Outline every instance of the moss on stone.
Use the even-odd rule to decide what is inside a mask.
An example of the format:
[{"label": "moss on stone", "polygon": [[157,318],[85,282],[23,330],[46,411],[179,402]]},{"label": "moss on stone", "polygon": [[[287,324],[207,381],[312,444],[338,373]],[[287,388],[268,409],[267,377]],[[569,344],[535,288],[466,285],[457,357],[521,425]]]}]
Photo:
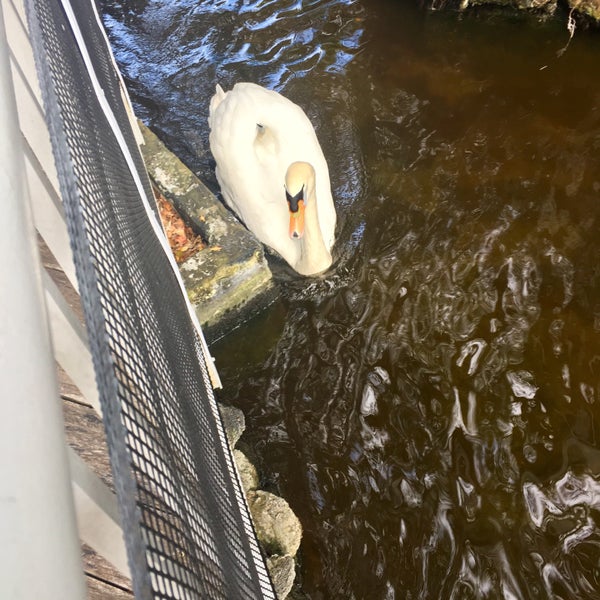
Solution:
[{"label": "moss on stone", "polygon": [[175,207],[184,219],[208,245],[179,266],[190,300],[194,306],[200,322],[215,338],[222,334],[224,329],[230,328],[235,322],[243,320],[247,311],[256,311],[272,301],[275,294],[271,272],[265,258],[263,246],[180,160],[166,148],[153,132],[141,123],[141,128],[145,143],[141,150],[150,176],[158,189]]}]

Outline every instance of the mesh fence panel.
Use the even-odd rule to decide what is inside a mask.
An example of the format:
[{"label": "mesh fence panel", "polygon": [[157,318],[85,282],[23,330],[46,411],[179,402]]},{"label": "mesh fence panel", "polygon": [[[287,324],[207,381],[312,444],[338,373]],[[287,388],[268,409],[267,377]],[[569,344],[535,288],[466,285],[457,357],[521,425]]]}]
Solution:
[{"label": "mesh fence panel", "polygon": [[[79,0],[71,7],[67,0],[27,0],[28,21],[60,183],[98,384],[117,495],[120,504],[134,590],[136,598],[203,598],[216,599],[275,598],[271,583],[262,559],[213,397],[199,337],[191,321],[177,278],[153,229],[143,198],[153,196],[122,98],[118,77],[93,5],[85,0]],[[114,133],[105,106],[122,134],[121,140]],[[104,98],[95,91],[99,82]],[[129,152],[133,163],[124,159]]]}]

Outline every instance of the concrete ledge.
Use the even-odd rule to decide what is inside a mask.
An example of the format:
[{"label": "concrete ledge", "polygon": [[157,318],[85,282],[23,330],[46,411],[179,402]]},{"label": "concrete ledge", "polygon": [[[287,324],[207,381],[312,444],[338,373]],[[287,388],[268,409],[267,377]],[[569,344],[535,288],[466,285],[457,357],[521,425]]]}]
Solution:
[{"label": "concrete ledge", "polygon": [[144,144],[141,149],[150,176],[157,188],[175,207],[184,219],[207,243],[207,247],[181,264],[180,269],[190,300],[195,308],[200,322],[208,338],[216,339],[241,322],[270,303],[277,296],[271,273],[265,258],[263,246],[180,160],[168,150],[151,130],[140,123]]}]

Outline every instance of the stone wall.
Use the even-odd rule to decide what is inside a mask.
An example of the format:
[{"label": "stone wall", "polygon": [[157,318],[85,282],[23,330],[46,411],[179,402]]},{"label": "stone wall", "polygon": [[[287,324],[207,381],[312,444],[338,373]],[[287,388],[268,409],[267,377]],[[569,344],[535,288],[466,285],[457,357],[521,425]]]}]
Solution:
[{"label": "stone wall", "polygon": [[140,123],[144,141],[142,152],[152,182],[166,199],[173,204],[182,217],[206,243],[206,247],[179,266],[189,296],[208,339],[216,339],[245,319],[254,311],[264,308],[277,295],[271,272],[265,258],[263,246],[181,161],[167,149],[152,131]]}]

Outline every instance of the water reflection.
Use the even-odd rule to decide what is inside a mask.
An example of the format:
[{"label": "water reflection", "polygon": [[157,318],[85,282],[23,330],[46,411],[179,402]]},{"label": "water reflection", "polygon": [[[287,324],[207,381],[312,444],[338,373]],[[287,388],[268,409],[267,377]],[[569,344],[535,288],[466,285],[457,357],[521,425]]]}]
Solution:
[{"label": "water reflection", "polygon": [[[595,569],[572,578],[573,562],[566,554],[541,559],[526,537],[538,535],[547,506],[559,511],[582,510],[591,515],[592,476],[584,477],[587,494],[581,494],[581,483],[571,491],[558,474],[564,468],[563,443],[572,437],[564,421],[573,410],[586,414],[590,424],[598,421],[587,388],[571,381],[569,364],[585,370],[589,350],[598,350],[597,339],[584,351],[572,327],[578,318],[573,286],[573,262],[546,238],[548,219],[557,220],[556,207],[541,205],[529,219],[525,236],[519,212],[509,207],[502,209],[491,231],[470,230],[468,237],[458,234],[470,221],[453,214],[456,230],[447,226],[452,220],[447,208],[405,220],[400,237],[392,220],[355,281],[317,302],[293,302],[287,325],[262,379],[241,387],[240,397],[254,397],[253,416],[267,436],[266,447],[290,461],[281,473],[293,498],[310,497],[310,521],[324,579],[316,586],[328,597],[412,597],[535,598],[551,592],[559,598],[563,579],[569,582],[567,597],[591,597],[587,581],[596,577]],[[595,533],[594,516],[579,516],[568,531],[572,545],[589,544]],[[541,500],[534,482],[552,474],[547,485],[554,490],[553,500]],[[305,489],[293,479],[297,469],[304,474]],[[546,534],[542,544],[548,550],[558,543]]]},{"label": "water reflection", "polygon": [[340,220],[335,268],[323,279],[299,281],[275,263],[283,298],[263,319],[241,328],[215,348],[228,399],[246,410],[250,426],[244,440],[261,463],[266,482],[289,498],[305,527],[301,556],[301,588],[309,598],[598,598],[598,545],[600,342],[600,244],[597,236],[600,186],[600,83],[596,76],[600,47],[597,38],[576,36],[562,59],[555,54],[565,43],[562,25],[422,13],[384,0],[349,2],[297,2],[148,2],[132,4],[106,3],[107,21],[140,110],[199,171],[212,171],[206,152],[206,107],[198,111],[198,98],[208,98],[217,79],[226,85],[245,78],[279,88],[303,105],[313,120],[330,165]]},{"label": "water reflection", "polygon": [[[165,141],[179,154],[186,163],[210,181],[214,181],[207,142],[208,132],[207,124],[208,102],[218,81],[227,90],[239,81],[251,81],[278,90],[316,69],[342,76],[345,68],[361,47],[363,30],[363,7],[354,1],[326,0],[299,1],[247,0],[180,0],[173,2],[142,0],[127,2],[120,0],[101,0],[104,22],[110,36],[115,55],[134,98],[138,115],[160,132]],[[285,91],[295,100],[312,96],[301,84],[299,92]]]}]

